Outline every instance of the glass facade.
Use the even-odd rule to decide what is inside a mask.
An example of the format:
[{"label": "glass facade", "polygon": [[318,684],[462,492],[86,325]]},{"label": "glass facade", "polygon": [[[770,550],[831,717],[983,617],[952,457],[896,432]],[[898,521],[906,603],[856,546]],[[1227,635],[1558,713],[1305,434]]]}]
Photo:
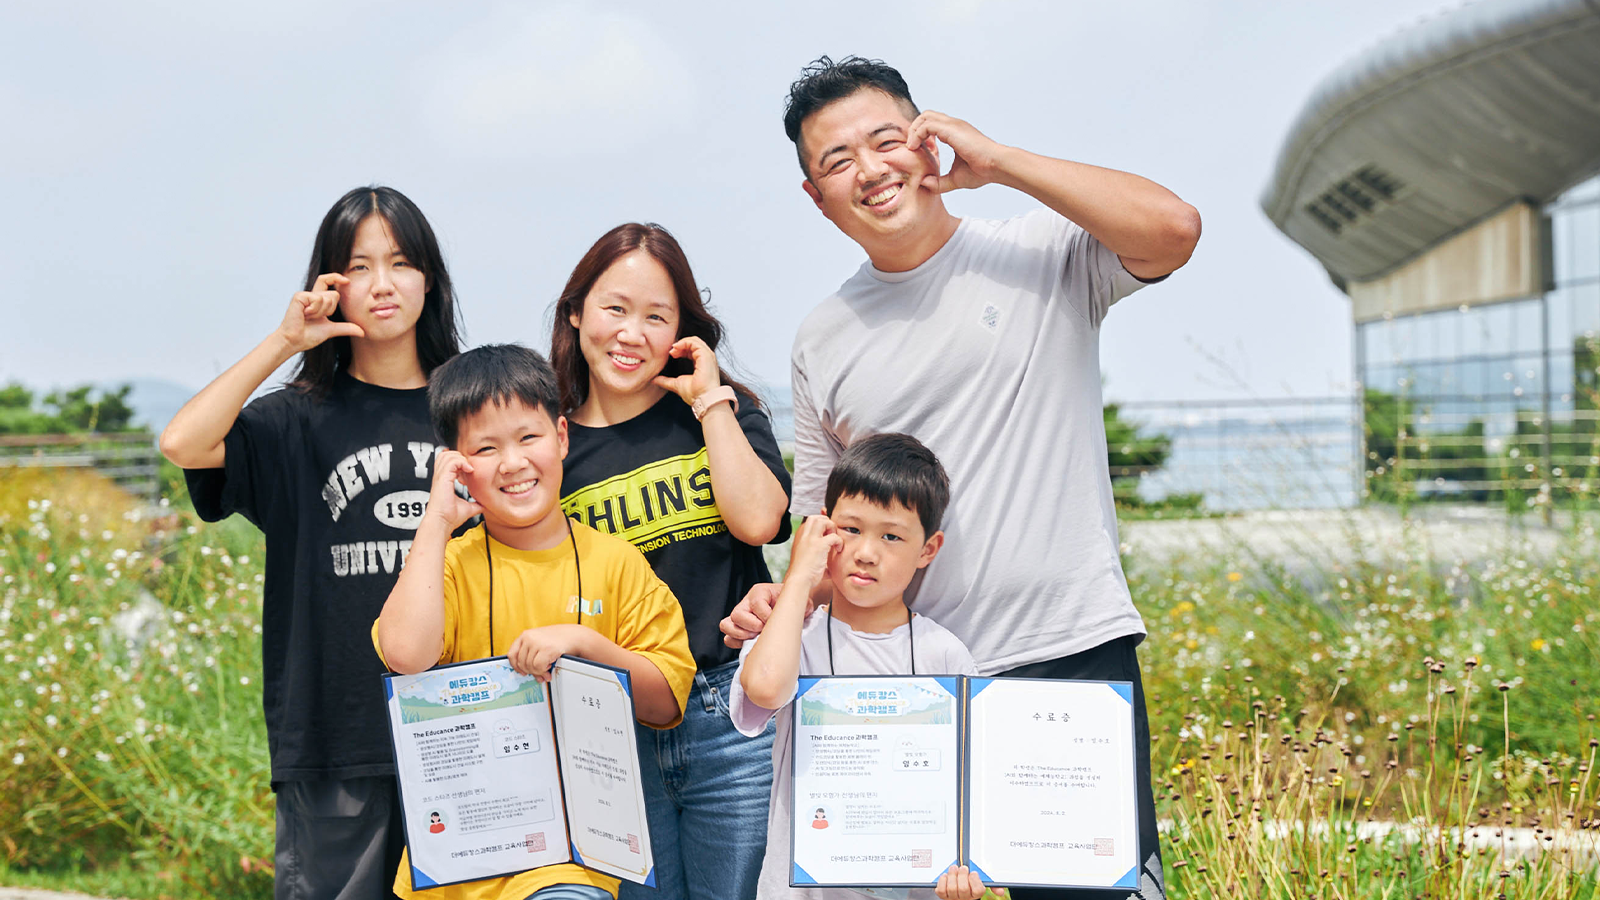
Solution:
[{"label": "glass facade", "polygon": [[1600,340],[1600,180],[1597,176],[1573,188],[1544,210],[1550,221],[1550,289],[1547,294],[1492,304],[1399,317],[1356,325],[1356,368],[1363,390],[1368,494],[1384,500],[1401,496],[1480,499],[1511,497],[1533,504],[1549,495],[1600,490],[1600,449],[1596,445],[1596,347]]}]

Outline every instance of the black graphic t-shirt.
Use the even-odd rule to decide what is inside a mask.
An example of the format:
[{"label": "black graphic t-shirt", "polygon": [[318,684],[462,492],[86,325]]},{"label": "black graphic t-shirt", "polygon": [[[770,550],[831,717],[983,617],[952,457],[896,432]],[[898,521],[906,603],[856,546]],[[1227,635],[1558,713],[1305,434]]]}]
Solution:
[{"label": "black graphic t-shirt", "polygon": [[[638,547],[681,604],[693,657],[701,670],[736,660],[739,652],[723,645],[719,624],[752,585],[772,580],[760,548],[743,543],[729,533],[712,491],[708,453],[700,424],[680,397],[669,393],[643,414],[609,427],[585,427],[569,421],[570,450],[563,467],[563,509],[575,520],[626,539]],[[792,486],[766,415],[744,397],[736,416],[754,451],[778,479],[787,496]],[[790,523],[785,510],[775,544],[789,539]]]},{"label": "black graphic t-shirt", "polygon": [[380,677],[385,671],[370,643],[370,630],[398,576],[427,501],[436,443],[428,415],[426,389],[396,390],[369,385],[341,372],[328,396],[320,400],[287,388],[250,402],[228,433],[224,468],[185,471],[197,514],[211,522],[239,512],[262,530],[267,541],[262,630],[264,707],[274,781],[346,778],[394,773]]}]

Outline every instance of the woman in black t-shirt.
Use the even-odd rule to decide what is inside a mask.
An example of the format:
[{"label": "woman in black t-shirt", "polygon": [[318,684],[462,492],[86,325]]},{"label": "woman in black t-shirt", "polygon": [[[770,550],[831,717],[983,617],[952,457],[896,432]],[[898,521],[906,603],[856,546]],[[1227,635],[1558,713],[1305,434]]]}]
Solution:
[{"label": "woman in black t-shirt", "polygon": [[790,480],[758,398],[719,369],[715,353],[724,329],[706,309],[681,246],[660,226],[629,223],[604,234],[577,264],[555,309],[551,359],[560,380],[571,445],[562,481],[567,515],[635,543],[680,601],[698,670],[682,724],[668,731],[637,727],[658,892],[623,882],[621,898],[740,898],[753,896],[764,851],[771,772],[771,730],[762,739],[746,740],[732,727],[726,703],[739,652],[723,645],[718,625],[752,585],[770,580],[760,545],[787,540]]},{"label": "woman in black t-shirt", "polygon": [[[378,681],[385,670],[371,647],[370,630],[395,582],[427,499],[436,440],[427,405],[427,375],[459,350],[459,322],[452,284],[434,232],[417,205],[393,188],[374,186],[350,190],[328,210],[317,233],[302,290],[294,294],[281,322],[262,342],[185,404],[164,430],[159,445],[167,458],[182,468],[199,517],[214,522],[237,512],[262,529],[267,549],[262,613],[263,699],[276,803],[275,888],[278,896],[390,898],[404,838],[386,713]],[[287,387],[245,402],[282,364],[298,356],[298,366]]]}]

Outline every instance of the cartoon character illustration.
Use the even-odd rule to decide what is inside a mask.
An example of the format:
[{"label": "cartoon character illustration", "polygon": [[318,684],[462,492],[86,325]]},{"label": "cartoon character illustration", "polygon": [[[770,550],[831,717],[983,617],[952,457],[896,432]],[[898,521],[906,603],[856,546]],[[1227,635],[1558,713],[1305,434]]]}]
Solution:
[{"label": "cartoon character illustration", "polygon": [[826,810],[824,808],[818,807],[815,812],[811,827],[815,829],[825,829],[829,827]]},{"label": "cartoon character illustration", "polygon": [[437,811],[430,812],[430,819],[429,832],[435,834],[440,833],[446,830],[446,826],[442,819],[441,813]]}]

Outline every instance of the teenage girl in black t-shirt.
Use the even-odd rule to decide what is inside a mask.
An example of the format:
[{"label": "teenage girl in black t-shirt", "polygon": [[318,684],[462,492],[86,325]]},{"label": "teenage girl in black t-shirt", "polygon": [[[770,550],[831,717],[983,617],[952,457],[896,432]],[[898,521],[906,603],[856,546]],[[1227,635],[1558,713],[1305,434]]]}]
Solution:
[{"label": "teenage girl in black t-shirt", "polygon": [[[426,411],[427,374],[458,352],[459,328],[452,285],[434,233],[419,209],[397,190],[377,186],[351,190],[328,211],[318,231],[302,290],[294,294],[281,323],[260,344],[191,399],[167,425],[159,444],[166,457],[185,469],[196,510],[210,522],[239,511],[262,529],[267,545],[263,608],[264,703],[277,804],[275,895],[389,898],[403,840],[379,677],[383,670],[369,644],[369,630],[393,584],[426,499],[435,439]],[[276,369],[299,354],[299,365],[288,387],[244,404]]]},{"label": "teenage girl in black t-shirt", "polygon": [[767,418],[753,392],[722,372],[715,353],[724,329],[705,307],[682,248],[666,230],[654,225],[625,224],[600,237],[575,267],[554,312],[551,360],[561,382],[570,446],[563,477],[563,504],[569,516],[627,539],[640,548],[680,602],[698,670],[682,723],[670,730],[637,729],[658,889],[653,891],[623,882],[621,900],[753,897],[764,851],[771,776],[771,736],[747,740],[732,728],[726,701],[738,654],[724,645],[717,625],[751,586],[769,578],[760,545],[787,539],[790,482]]}]

